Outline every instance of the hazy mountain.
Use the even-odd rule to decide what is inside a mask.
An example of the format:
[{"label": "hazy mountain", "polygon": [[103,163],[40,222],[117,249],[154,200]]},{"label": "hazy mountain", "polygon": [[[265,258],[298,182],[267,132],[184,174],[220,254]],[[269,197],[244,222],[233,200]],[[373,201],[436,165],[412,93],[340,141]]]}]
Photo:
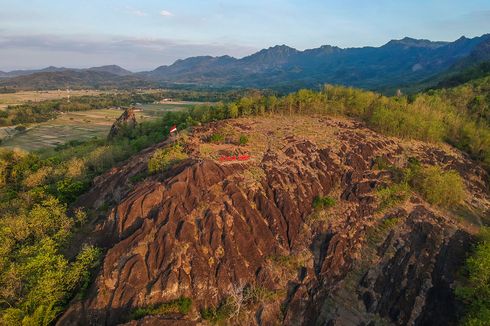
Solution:
[{"label": "hazy mountain", "polygon": [[152,86],[156,86],[147,81],[135,76],[120,76],[112,73],[101,71],[96,71],[88,69],[84,70],[75,70],[67,69],[62,71],[48,72],[39,72],[28,75],[19,76],[0,80],[0,87],[8,87],[16,89],[45,89],[72,88],[126,88]]},{"label": "hazy mountain", "polygon": [[226,75],[231,73],[230,69],[226,68],[238,60],[229,56],[214,57],[208,56],[201,56],[199,57],[193,57],[182,60],[178,60],[173,64],[169,66],[161,66],[150,72],[146,72],[137,74],[143,78],[148,78],[154,81],[167,81],[178,82],[181,80],[193,80],[197,82],[205,83],[209,80],[213,80],[221,84],[227,83]]},{"label": "hazy mountain", "polygon": [[[49,85],[55,88],[65,87],[67,75],[74,80],[79,87],[106,84],[122,87],[127,84],[128,79],[115,77],[131,77],[130,85],[143,86],[149,83],[170,86],[176,84],[221,87],[250,87],[271,88],[287,90],[305,87],[314,87],[326,83],[339,84],[389,92],[399,87],[408,90],[410,85],[420,85],[451,69],[458,70],[490,59],[490,33],[473,39],[463,37],[453,42],[437,42],[408,38],[393,40],[380,47],[342,48],[326,45],[317,48],[300,51],[285,45],[271,47],[240,59],[227,56],[201,56],[178,60],[174,64],[161,66],[152,71],[133,74],[127,70],[115,65],[81,69],[74,69],[50,67],[36,71],[16,71],[0,74],[6,77],[23,76],[35,73],[34,82],[28,78],[3,81],[1,85],[22,88],[38,86],[45,88]],[[108,73],[107,80],[103,80],[100,74],[86,74],[90,72]],[[57,82],[56,76],[64,77]],[[42,78],[47,78],[46,83],[42,83]],[[36,75],[39,73],[52,73],[45,75]],[[65,72],[61,76],[54,73]]]},{"label": "hazy mountain", "polygon": [[302,52],[290,47],[284,45],[267,48],[240,60],[241,64],[256,72],[260,71],[262,69],[278,68],[284,65],[288,65],[294,58]]},{"label": "hazy mountain", "polygon": [[407,83],[399,86],[411,93],[430,88],[436,88],[453,87],[467,82],[473,79],[481,78],[490,75],[490,37],[487,35],[482,37],[482,39],[476,38],[472,40],[463,37],[451,45],[451,50],[455,53],[459,51],[458,47],[467,42],[473,42],[473,48],[470,53],[458,60],[448,68],[439,73],[417,82]]},{"label": "hazy mountain", "polygon": [[453,42],[436,42],[406,38],[399,40],[393,40],[380,47],[347,48],[343,49],[326,45],[319,48],[301,51],[282,45],[262,50],[252,55],[239,59],[227,57],[199,57],[180,60],[169,66],[162,66],[153,71],[142,74],[154,80],[178,83],[201,84],[220,86],[271,87],[310,87],[325,83],[331,83],[349,85],[380,90],[407,83],[415,83],[440,73],[471,54],[477,53],[481,56],[488,55],[487,47],[490,41],[490,34],[470,39],[463,37]]},{"label": "hazy mountain", "polygon": [[473,66],[480,63],[490,61],[490,37],[488,37],[482,42],[480,42],[475,46],[470,54],[455,65],[455,68],[463,68]]},{"label": "hazy mountain", "polygon": [[57,72],[61,71],[70,70],[67,68],[50,66],[42,69],[21,70],[15,70],[7,72],[0,72],[0,77],[5,78],[10,78],[14,77],[30,75],[35,73],[46,72]]},{"label": "hazy mountain", "polygon": [[88,71],[105,72],[113,74],[119,76],[126,76],[134,74],[132,72],[121,67],[117,65],[104,65],[106,66],[94,67],[86,69]]},{"label": "hazy mountain", "polygon": [[88,71],[105,72],[120,76],[125,76],[133,74],[132,72],[122,68],[122,67],[115,65],[105,65],[107,66],[94,67],[83,69],[72,68],[58,67],[50,66],[42,69],[20,70],[16,70],[8,72],[0,72],[0,77],[6,78],[10,78],[35,74],[40,73],[58,72],[69,71],[77,71],[79,72]]}]

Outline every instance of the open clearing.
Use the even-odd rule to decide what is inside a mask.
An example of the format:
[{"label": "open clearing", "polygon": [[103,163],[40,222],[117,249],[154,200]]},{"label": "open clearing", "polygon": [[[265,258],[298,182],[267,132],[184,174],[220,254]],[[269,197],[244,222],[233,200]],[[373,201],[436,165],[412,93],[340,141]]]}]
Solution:
[{"label": "open clearing", "polygon": [[24,91],[13,93],[0,94],[0,109],[4,109],[9,105],[16,105],[28,102],[29,101],[37,102],[47,100],[51,100],[56,99],[65,98],[69,96],[73,97],[78,96],[93,96],[101,94],[106,92],[99,91],[95,90],[70,90],[69,92],[66,90],[53,90],[49,91]]},{"label": "open clearing", "polygon": [[[33,125],[23,132],[12,135],[15,131],[13,127],[0,128],[0,138],[10,136],[2,142],[1,147],[22,149],[28,151],[35,151],[45,148],[57,146],[73,140],[87,140],[95,137],[102,138],[106,137],[114,121],[122,114],[123,110],[111,109],[104,109],[100,110],[95,110],[76,112],[70,112],[62,114],[57,118],[53,120]],[[178,102],[167,104],[156,104],[142,105],[143,112],[137,112],[137,121],[155,118],[167,111],[175,111],[182,110],[197,103]]]}]

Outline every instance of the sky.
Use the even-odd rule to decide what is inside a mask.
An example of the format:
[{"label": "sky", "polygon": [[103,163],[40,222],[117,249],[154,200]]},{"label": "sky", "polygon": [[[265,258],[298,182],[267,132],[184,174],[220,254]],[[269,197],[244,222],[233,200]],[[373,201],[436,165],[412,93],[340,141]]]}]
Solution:
[{"label": "sky", "polygon": [[80,68],[112,64],[116,64],[133,71],[151,70],[161,65],[171,64],[178,59],[200,55],[227,55],[242,57],[271,46],[283,44],[302,50],[327,44],[342,47],[379,46],[393,39],[400,39],[406,36],[441,41],[453,41],[464,35],[471,38],[490,32],[490,0],[344,0],[340,1],[322,0],[176,0],[43,0],[0,0],[0,70],[31,69],[51,66]]}]

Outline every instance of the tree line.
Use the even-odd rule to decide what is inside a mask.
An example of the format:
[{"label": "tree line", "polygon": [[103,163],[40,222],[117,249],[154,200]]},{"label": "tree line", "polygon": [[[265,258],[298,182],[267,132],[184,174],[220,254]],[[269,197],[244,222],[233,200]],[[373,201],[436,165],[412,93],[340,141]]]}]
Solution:
[{"label": "tree line", "polygon": [[490,76],[452,89],[437,90],[410,96],[389,97],[373,92],[339,86],[326,85],[321,91],[303,89],[284,96],[280,96],[256,94],[252,96],[246,96],[234,102],[212,106],[207,114],[218,120],[221,119],[255,115],[271,115],[275,114],[288,115],[314,114],[336,116],[344,116],[362,121],[377,132],[398,137],[433,142],[446,142],[468,153],[472,158],[481,162],[488,168],[490,163]]}]

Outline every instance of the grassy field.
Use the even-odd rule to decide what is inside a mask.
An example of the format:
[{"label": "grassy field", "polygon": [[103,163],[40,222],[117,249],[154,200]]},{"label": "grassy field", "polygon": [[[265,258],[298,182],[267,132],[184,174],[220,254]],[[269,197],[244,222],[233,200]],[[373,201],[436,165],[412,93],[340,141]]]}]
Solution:
[{"label": "grassy field", "polygon": [[138,107],[143,109],[144,116],[156,116],[160,115],[164,112],[171,111],[177,111],[185,109],[198,104],[203,104],[205,103],[191,102],[179,102],[175,101],[175,102],[162,103],[156,104],[147,104],[139,105]]},{"label": "grassy field", "polygon": [[63,114],[56,119],[35,125],[23,132],[19,133],[8,139],[2,142],[2,147],[14,148],[18,148],[29,151],[33,151],[48,147],[54,147],[60,144],[73,140],[83,140],[94,137],[105,137],[113,122],[122,112],[119,110],[106,109],[108,110],[97,110],[81,112],[74,112]]},{"label": "grassy field", "polygon": [[[54,147],[72,140],[84,140],[96,137],[102,138],[106,137],[114,121],[121,115],[123,111],[115,109],[105,109],[76,112],[70,112],[62,114],[56,119],[30,126],[26,131],[12,135],[14,128],[10,127],[0,128],[0,139],[10,136],[10,138],[3,140],[0,147],[12,148],[16,148],[28,151],[34,151],[45,148]],[[196,103],[175,102],[174,103],[141,105],[143,111],[137,113],[137,120],[152,119],[157,117],[167,111],[175,111],[184,109]]]},{"label": "grassy field", "polygon": [[72,97],[78,96],[82,96],[86,95],[93,96],[100,94],[104,92],[93,90],[71,90],[68,92],[65,90],[53,90],[51,91],[25,91],[13,93],[0,94],[0,110],[5,108],[9,105],[15,105],[25,103],[29,101],[37,102],[40,101],[57,99],[64,98],[68,97],[68,95]]}]

